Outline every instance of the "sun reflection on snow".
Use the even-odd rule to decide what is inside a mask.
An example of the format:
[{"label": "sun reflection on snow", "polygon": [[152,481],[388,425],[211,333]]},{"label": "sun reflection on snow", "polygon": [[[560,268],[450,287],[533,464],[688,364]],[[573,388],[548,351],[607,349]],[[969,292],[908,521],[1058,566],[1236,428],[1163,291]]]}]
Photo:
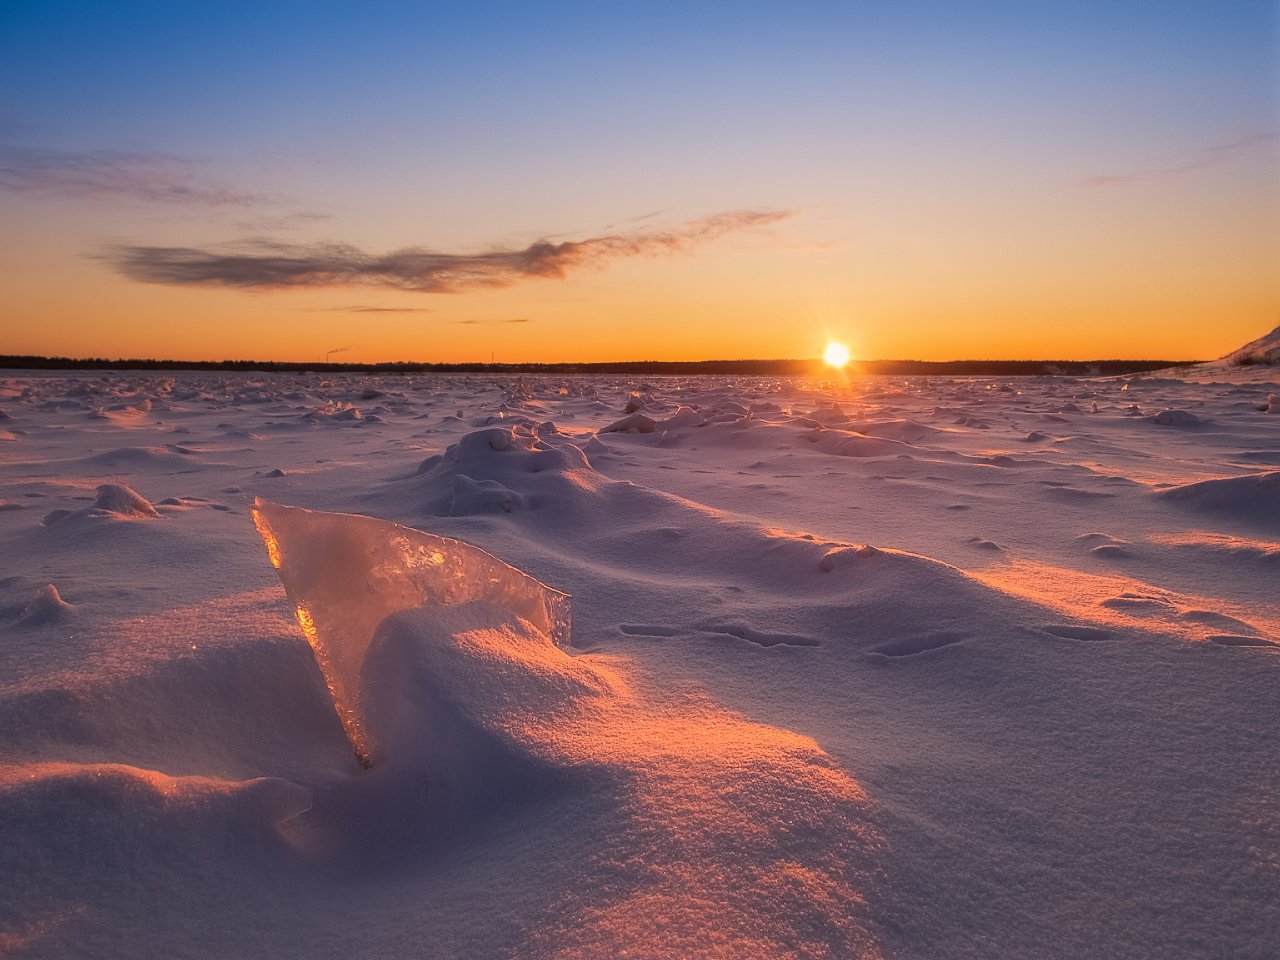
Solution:
[{"label": "sun reflection on snow", "polygon": [[1234,623],[1237,628],[1268,635],[1280,635],[1280,622],[1257,609],[1242,609],[1217,597],[1178,593],[1131,577],[1096,574],[1040,562],[1019,559],[968,573],[975,579],[1003,593],[1030,600],[1047,609],[1075,619],[1125,630],[1151,632],[1197,642],[1222,631],[1213,624]]}]

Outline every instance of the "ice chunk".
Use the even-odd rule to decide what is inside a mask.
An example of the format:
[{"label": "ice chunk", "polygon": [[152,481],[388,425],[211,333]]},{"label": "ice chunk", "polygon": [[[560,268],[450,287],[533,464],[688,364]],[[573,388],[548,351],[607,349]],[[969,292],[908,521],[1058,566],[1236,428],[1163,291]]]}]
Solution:
[{"label": "ice chunk", "polygon": [[1201,422],[1199,417],[1187,411],[1174,409],[1165,409],[1148,418],[1153,422],[1160,425],[1185,426],[1195,425]]},{"label": "ice chunk", "polygon": [[98,509],[125,516],[156,518],[160,516],[153,505],[129,486],[117,484],[102,484],[97,487],[97,497],[94,506]]},{"label": "ice chunk", "polygon": [[571,624],[570,598],[472,545],[369,517],[313,511],[259,499],[255,501],[253,518],[327,683],[337,711],[361,762],[368,766],[377,751],[364,724],[365,705],[361,703],[361,673],[367,651],[380,623],[391,613],[439,604],[451,605],[480,600],[500,605],[522,618],[562,647],[569,644]]},{"label": "ice chunk", "polygon": [[598,433],[635,431],[641,433],[654,433],[658,427],[656,421],[642,413],[637,412],[623,418],[599,430]]},{"label": "ice chunk", "polygon": [[688,406],[680,405],[672,416],[658,423],[660,429],[668,430],[685,427],[699,427],[707,424],[707,418],[696,410]]},{"label": "ice chunk", "polygon": [[51,583],[41,587],[24,609],[20,622],[28,625],[47,624],[60,620],[73,607],[62,599],[55,585]]}]

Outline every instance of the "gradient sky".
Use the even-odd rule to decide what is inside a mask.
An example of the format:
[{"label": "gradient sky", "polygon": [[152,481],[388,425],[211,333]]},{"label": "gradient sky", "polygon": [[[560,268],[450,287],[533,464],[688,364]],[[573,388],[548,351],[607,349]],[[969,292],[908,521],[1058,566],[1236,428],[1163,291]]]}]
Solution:
[{"label": "gradient sky", "polygon": [[545,3],[83,3],[4,1],[0,15],[0,353],[215,358],[397,360],[575,360],[811,357],[833,336],[865,358],[1214,358],[1280,324],[1280,14],[1273,0],[1006,2]]}]

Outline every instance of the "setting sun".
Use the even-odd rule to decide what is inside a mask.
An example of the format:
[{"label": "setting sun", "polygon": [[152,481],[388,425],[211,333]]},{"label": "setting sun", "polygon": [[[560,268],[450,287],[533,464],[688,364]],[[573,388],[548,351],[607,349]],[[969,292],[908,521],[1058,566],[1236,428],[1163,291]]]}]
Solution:
[{"label": "setting sun", "polygon": [[846,346],[837,342],[830,342],[826,348],[823,356],[824,362],[835,368],[842,368],[850,361],[850,352]]}]

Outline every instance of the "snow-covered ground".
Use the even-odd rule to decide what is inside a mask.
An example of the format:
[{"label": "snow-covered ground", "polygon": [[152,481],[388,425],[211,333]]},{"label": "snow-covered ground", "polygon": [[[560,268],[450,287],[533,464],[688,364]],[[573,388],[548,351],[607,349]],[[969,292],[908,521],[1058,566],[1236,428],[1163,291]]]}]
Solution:
[{"label": "snow-covered ground", "polygon": [[[1099,380],[658,378],[650,379],[0,373],[0,954],[39,957],[520,957],[1275,958],[1280,938],[1280,408],[1280,368],[1215,364],[1177,375]],[[436,536],[416,539],[396,526],[264,508],[255,530],[254,500],[383,519]],[[271,561],[275,559],[321,656],[316,658]],[[572,637],[562,627],[559,590],[572,595]],[[445,541],[475,545],[516,571]]]}]

